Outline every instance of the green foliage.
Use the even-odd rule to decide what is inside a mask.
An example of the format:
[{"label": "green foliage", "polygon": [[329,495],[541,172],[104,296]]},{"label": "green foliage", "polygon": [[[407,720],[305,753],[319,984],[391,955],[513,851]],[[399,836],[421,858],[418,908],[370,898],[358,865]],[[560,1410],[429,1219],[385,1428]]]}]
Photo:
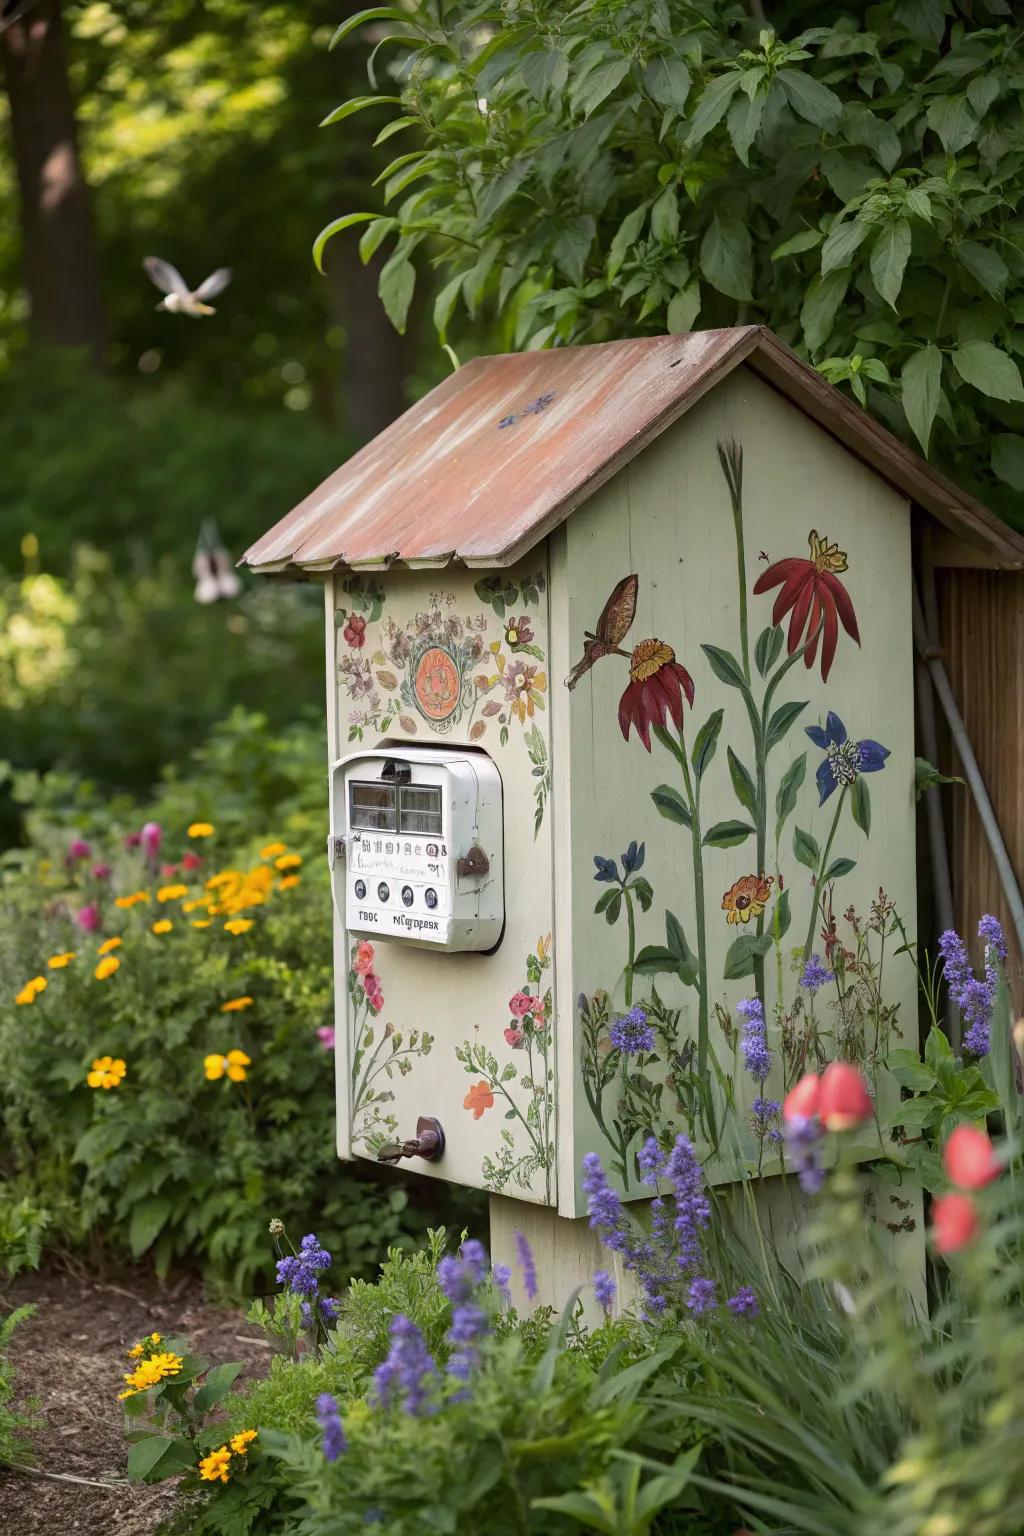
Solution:
[{"label": "green foliage", "polygon": [[[294,1225],[316,1208],[322,1236],[345,1274],[363,1269],[386,1242],[416,1228],[404,1185],[338,1166],[334,1155],[334,1062],[316,1032],[334,1023],[329,894],[321,847],[326,782],[317,733],[294,731],[279,741],[262,718],[239,714],[217,731],[183,774],[172,774],[145,810],[127,799],[109,801],[88,786],[61,775],[18,778],[18,792],[26,802],[28,847],[8,853],[0,906],[0,1108],[7,1132],[3,1167],[36,1202],[52,1210],[64,1236],[152,1259],[159,1271],[186,1259],[240,1292],[269,1271],[267,1218],[274,1214]],[[148,819],[162,825],[164,873],[122,842]],[[243,1081],[205,1076],[204,1060],[238,1049],[250,1058]],[[107,1090],[86,1085],[92,1061],[106,1056],[126,1062],[125,1079]],[[300,880],[259,851],[280,838],[303,864]],[[113,975],[96,978],[100,942],[113,937],[122,941],[108,958],[120,962]],[[97,904],[103,921],[92,934],[75,927],[73,913]],[[69,863],[64,857],[72,835],[88,839],[91,857]],[[35,976],[48,983],[29,1003],[12,1001]],[[213,837],[189,840],[186,829],[197,820],[215,825]],[[224,868],[238,872],[228,883],[207,889],[205,881]],[[113,898],[146,891],[149,899],[118,909]],[[204,860],[197,870],[181,864],[187,849]],[[50,969],[48,959],[70,951],[75,959]],[[91,873],[99,859],[112,867],[108,878]],[[252,1003],[225,1013],[222,1005],[242,997]],[[234,934],[223,925],[238,918],[247,929]],[[153,933],[152,924],[167,921],[171,931]],[[185,888],[161,902],[157,892]]]},{"label": "green foliage", "polygon": [[44,1235],[52,1220],[51,1212],[36,1205],[30,1196],[24,1195],[16,1199],[14,1187],[0,1181],[0,1277],[12,1279],[23,1270],[37,1268],[41,1259]]},{"label": "green foliage", "polygon": [[30,1459],[28,1433],[38,1422],[33,1413],[13,1406],[15,1391],[15,1372],[7,1353],[15,1328],[32,1315],[35,1309],[30,1306],[22,1306],[0,1318],[0,1467]]},{"label": "green foliage", "polygon": [[1013,492],[1024,484],[1024,394],[1019,365],[1024,314],[1022,68],[1018,33],[1005,0],[969,8],[948,0],[888,0],[865,11],[829,10],[798,0],[771,7],[774,29],[751,19],[756,6],[670,0],[572,4],[562,0],[509,13],[493,3],[459,0],[440,11],[424,3],[349,18],[346,34],[366,20],[394,24],[390,74],[400,94],[374,97],[410,135],[381,180],[392,214],[369,222],[360,242],[364,256],[391,241],[380,292],[393,323],[403,326],[417,266],[435,265],[441,285],[433,319],[443,342],[457,317],[499,316],[502,346],[528,348],[750,322],[767,323],[831,379],[1011,520],[1021,521]]}]

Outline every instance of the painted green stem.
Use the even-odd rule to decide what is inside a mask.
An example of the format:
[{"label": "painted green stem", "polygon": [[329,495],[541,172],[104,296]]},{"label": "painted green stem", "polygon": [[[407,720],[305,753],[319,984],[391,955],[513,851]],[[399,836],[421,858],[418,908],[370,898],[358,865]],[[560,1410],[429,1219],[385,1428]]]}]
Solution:
[{"label": "painted green stem", "polygon": [[635,914],[631,896],[624,884],[623,892],[626,908],[628,931],[628,957],[625,975],[625,1002],[627,1009],[632,1005],[636,938]]},{"label": "painted green stem", "polygon": [[827,870],[830,855],[846,796],[848,786],[844,784],[841,791],[827,840],[818,864],[815,880],[809,925],[802,958],[806,964],[811,955],[818,912],[821,888],[824,875]]},{"label": "painted green stem", "polygon": [[695,792],[687,755],[683,729],[679,733],[679,760],[682,769],[684,786],[691,817],[691,842],[694,886],[699,998],[697,1056],[698,1078],[702,1085],[707,1085],[709,1021],[705,899],[699,797],[699,780]]}]

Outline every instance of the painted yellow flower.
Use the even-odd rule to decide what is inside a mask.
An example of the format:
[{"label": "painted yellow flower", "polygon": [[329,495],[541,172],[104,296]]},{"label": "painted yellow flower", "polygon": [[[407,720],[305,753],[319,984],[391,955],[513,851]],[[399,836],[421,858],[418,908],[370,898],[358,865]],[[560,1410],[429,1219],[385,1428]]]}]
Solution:
[{"label": "painted yellow flower", "polygon": [[90,1070],[85,1081],[90,1088],[108,1090],[118,1087],[127,1073],[125,1060],[107,1055],[93,1060]]},{"label": "painted yellow flower", "polygon": [[180,899],[188,894],[188,889],[186,885],[178,883],[162,887],[156,892],[158,902],[163,903]]},{"label": "painted yellow flower", "polygon": [[253,920],[240,918],[235,917],[224,924],[224,928],[230,933],[237,936],[248,932],[253,926]]},{"label": "painted yellow flower", "polygon": [[236,1048],[231,1050],[225,1055],[215,1054],[207,1055],[204,1059],[204,1072],[208,1081],[215,1081],[226,1075],[232,1082],[241,1082],[247,1078],[247,1069],[251,1064],[251,1058],[244,1052]]},{"label": "painted yellow flower", "polygon": [[115,906],[122,910],[127,910],[140,903],[148,902],[150,898],[148,891],[142,890],[137,891],[115,898]]},{"label": "painted yellow flower", "polygon": [[214,1481],[219,1480],[226,1484],[229,1480],[229,1469],[231,1454],[226,1444],[201,1459],[198,1465],[200,1478],[207,1481]]},{"label": "painted yellow flower", "polygon": [[244,1010],[252,1005],[254,1000],[251,996],[242,996],[229,1000],[221,1005],[220,1012],[225,1013],[236,1012]]},{"label": "painted yellow flower", "polygon": [[48,967],[55,970],[66,968],[75,957],[75,952],[64,952],[50,957],[47,963]]},{"label": "painted yellow flower", "polygon": [[205,929],[212,925],[212,919],[208,918],[206,919],[191,919],[191,927],[198,929]]},{"label": "painted yellow flower", "polygon": [[120,967],[120,961],[115,955],[106,955],[99,962],[94,971],[95,978],[99,980],[106,979],[115,973]]},{"label": "painted yellow flower", "polygon": [[286,844],[279,842],[272,842],[264,846],[260,851],[260,858],[264,860],[271,860],[286,852]]},{"label": "painted yellow flower", "polygon": [[160,935],[172,931],[173,927],[173,923],[167,919],[163,919],[155,922],[151,925],[151,931],[156,935]]},{"label": "painted yellow flower", "polygon": [[278,880],[278,890],[285,890],[293,888],[300,883],[301,877],[297,875],[284,875]]},{"label": "painted yellow flower", "polygon": [[214,826],[207,822],[194,822],[188,828],[188,836],[192,838],[203,838],[208,837],[214,834]]},{"label": "painted yellow flower", "polygon": [[293,853],[287,853],[276,858],[274,862],[277,869],[283,871],[296,868],[300,866],[302,862],[302,858],[299,854]]},{"label": "painted yellow flower", "polygon": [[47,989],[47,980],[40,975],[29,980],[16,995],[15,1002],[20,1005],[26,1005],[34,1002],[37,996]]},{"label": "painted yellow flower", "polygon": [[122,945],[122,938],[114,936],[104,941],[98,948],[96,952],[100,955],[106,955]]},{"label": "painted yellow flower", "polygon": [[237,1433],[231,1438],[230,1443],[231,1451],[238,1455],[243,1455],[247,1453],[248,1447],[257,1437],[257,1432],[254,1428]]}]

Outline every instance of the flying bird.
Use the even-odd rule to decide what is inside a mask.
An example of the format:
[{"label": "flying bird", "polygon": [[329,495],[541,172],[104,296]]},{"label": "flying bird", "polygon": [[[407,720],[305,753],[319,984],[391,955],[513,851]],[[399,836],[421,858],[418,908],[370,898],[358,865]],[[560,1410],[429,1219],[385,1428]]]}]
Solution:
[{"label": "flying bird", "polygon": [[184,279],[174,266],[156,257],[145,257],[143,264],[150,280],[166,295],[156,307],[171,313],[184,313],[196,318],[216,313],[215,309],[205,302],[220,293],[230,282],[232,274],[229,268],[216,269],[195,291],[190,291]]},{"label": "flying bird", "polygon": [[632,624],[635,616],[638,591],[638,575],[631,574],[620,581],[613,590],[602,611],[594,633],[585,632],[584,654],[566,679],[566,685],[571,691],[600,657],[610,654],[630,655],[619,647]]}]

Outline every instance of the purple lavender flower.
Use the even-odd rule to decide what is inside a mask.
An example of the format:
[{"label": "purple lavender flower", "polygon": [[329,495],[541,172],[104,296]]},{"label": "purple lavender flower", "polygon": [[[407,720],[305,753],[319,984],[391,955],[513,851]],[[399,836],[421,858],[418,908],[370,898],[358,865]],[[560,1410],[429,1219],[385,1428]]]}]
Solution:
[{"label": "purple lavender flower", "polygon": [[471,1303],[459,1306],[453,1311],[452,1320],[447,1336],[449,1343],[454,1346],[448,1365],[448,1374],[462,1380],[467,1380],[479,1359],[478,1343],[488,1331],[488,1320],[484,1311],[477,1305]]},{"label": "purple lavender flower", "polygon": [[714,1280],[705,1277],[695,1276],[690,1283],[687,1295],[686,1304],[690,1311],[696,1315],[700,1315],[715,1308],[717,1304]]},{"label": "purple lavender flower", "polygon": [[616,1286],[614,1281],[606,1270],[600,1269],[595,1271],[593,1278],[593,1286],[595,1298],[607,1317],[610,1315],[616,1292]]},{"label": "purple lavender flower", "polygon": [[475,1239],[467,1239],[460,1247],[460,1256],[467,1269],[471,1282],[475,1286],[481,1283],[487,1275],[489,1264],[487,1253],[482,1243]]},{"label": "purple lavender flower", "polygon": [[755,1318],[761,1314],[757,1297],[753,1289],[748,1286],[742,1286],[736,1294],[727,1300],[727,1306],[734,1316]]},{"label": "purple lavender flower", "polygon": [[990,914],[985,914],[980,920],[978,926],[978,936],[985,945],[994,949],[1000,961],[1005,961],[1007,954],[1007,948],[1004,933],[1001,925],[997,918]]},{"label": "purple lavender flower", "polygon": [[466,1266],[460,1259],[450,1256],[446,1256],[439,1261],[436,1273],[439,1285],[449,1301],[456,1305],[468,1299],[473,1287],[470,1274]]},{"label": "purple lavender flower", "polygon": [[607,1247],[618,1252],[626,1252],[628,1242],[621,1202],[618,1195],[609,1183],[599,1155],[595,1153],[587,1153],[582,1160],[582,1187],[588,1198],[588,1223],[591,1229],[597,1232]]},{"label": "purple lavender flower", "polygon": [[648,1022],[647,1012],[637,1005],[614,1022],[609,1031],[610,1043],[625,1056],[632,1056],[653,1050],[655,1043],[655,1032]]},{"label": "purple lavender flower", "polygon": [[374,1371],[375,1398],[382,1407],[390,1407],[397,1397],[407,1413],[413,1416],[432,1409],[431,1394],[437,1375],[437,1369],[420,1329],[405,1314],[398,1314],[392,1319],[390,1327],[391,1344],[388,1355]]},{"label": "purple lavender flower", "polygon": [[340,1313],[341,1305],[338,1299],[330,1297],[323,1297],[320,1301],[320,1313],[325,1324],[330,1324],[336,1322]]},{"label": "purple lavender flower", "polygon": [[[985,979],[981,980],[974,976],[964,942],[954,930],[947,930],[940,936],[939,948],[943,963],[943,972],[950,998],[960,1008],[966,1028],[963,1039],[964,1046],[975,1056],[985,1055],[990,1047],[990,1028],[998,985],[998,975],[988,948],[986,952]],[[979,928],[979,936],[985,937],[988,945],[998,953],[994,940],[998,929],[998,938],[1002,941],[1002,932],[994,918],[983,918]],[[986,924],[986,932],[982,935],[982,924]]]},{"label": "purple lavender flower", "polygon": [[279,1259],[276,1266],[277,1281],[288,1288],[294,1294],[308,1298],[316,1297],[319,1287],[318,1275],[330,1267],[332,1260],[330,1253],[323,1248],[314,1234],[310,1234],[303,1238],[297,1254]]},{"label": "purple lavender flower", "polygon": [[495,1263],[492,1268],[492,1279],[504,1302],[508,1304],[511,1300],[510,1287],[512,1272],[509,1266],[499,1263]]},{"label": "purple lavender flower", "polygon": [[528,1301],[533,1302],[538,1295],[538,1284],[534,1257],[528,1240],[522,1230],[516,1229],[514,1235],[517,1256],[522,1276],[524,1290]]},{"label": "purple lavender flower", "polygon": [[743,1000],[737,1006],[736,1011],[741,1020],[741,1043],[744,1055],[744,1068],[762,1085],[771,1070],[772,1060],[766,1041],[766,1028],[762,1004],[757,997]]},{"label": "purple lavender flower", "polygon": [[797,1172],[799,1185],[805,1193],[814,1194],[819,1192],[824,1182],[824,1171],[820,1159],[820,1146],[822,1129],[816,1117],[793,1116],[787,1124],[785,1136],[788,1156],[793,1170]]},{"label": "purple lavender flower", "polygon": [[777,1101],[758,1096],[752,1103],[750,1113],[750,1123],[754,1134],[759,1141],[766,1140],[776,1145],[782,1140],[778,1125],[781,1113],[781,1104]]},{"label": "purple lavender flower", "polygon": [[672,1183],[676,1209],[674,1231],[678,1247],[676,1262],[679,1269],[684,1272],[694,1269],[702,1256],[701,1233],[707,1226],[710,1219],[710,1206],[705,1192],[703,1173],[693,1148],[685,1134],[680,1134],[665,1165],[664,1174]]},{"label": "purple lavender flower", "polygon": [[336,1399],[329,1393],[323,1393],[316,1399],[316,1418],[322,1432],[321,1448],[325,1459],[332,1464],[349,1448],[340,1414],[339,1406]]},{"label": "purple lavender flower", "polygon": [[656,1137],[650,1135],[646,1140],[637,1156],[637,1161],[641,1174],[642,1179],[645,1184],[653,1186],[657,1184],[660,1177],[664,1159],[664,1155]]},{"label": "purple lavender flower", "polygon": [[835,980],[834,973],[825,966],[819,956],[815,954],[808,959],[803,968],[800,979],[800,985],[814,995],[820,988]]}]

